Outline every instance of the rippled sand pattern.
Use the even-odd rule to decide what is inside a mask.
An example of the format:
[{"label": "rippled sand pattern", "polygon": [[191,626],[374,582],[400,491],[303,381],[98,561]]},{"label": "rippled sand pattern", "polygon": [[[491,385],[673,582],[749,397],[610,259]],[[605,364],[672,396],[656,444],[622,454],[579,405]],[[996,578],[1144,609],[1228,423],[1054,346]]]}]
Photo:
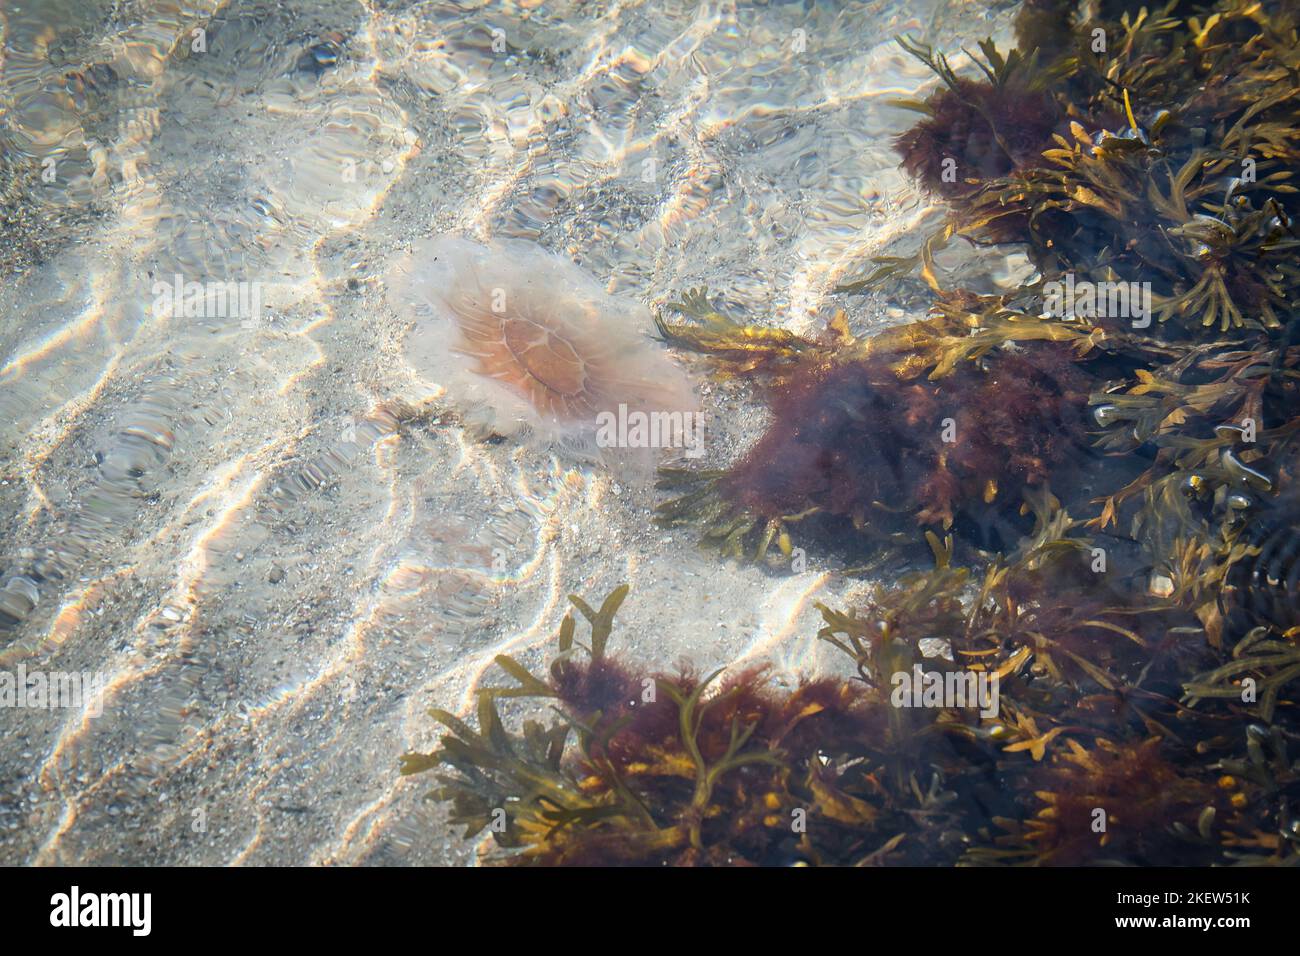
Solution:
[{"label": "rippled sand pattern", "polygon": [[[402,323],[387,304],[378,276],[415,239],[438,232],[530,239],[575,260],[610,289],[658,307],[683,288],[707,283],[738,313],[808,329],[833,305],[827,290],[887,245],[914,234],[930,211],[898,172],[888,141],[908,120],[888,99],[913,95],[931,79],[890,40],[904,30],[945,45],[997,32],[1006,25],[967,3],[419,3],[54,0],[0,5],[0,176],[13,205],[0,298],[0,669],[104,674],[103,714],[80,709],[0,709],[0,863],[420,863],[470,861],[474,848],[448,833],[441,809],[420,799],[429,784],[397,777],[397,755],[435,742],[431,704],[467,710],[496,653],[542,663],[571,591],[598,599],[625,579],[633,584],[615,639],[645,662],[771,660],[785,674],[825,666],[811,603],[844,590],[814,566],[798,576],[721,564],[688,539],[651,528],[652,492],[511,442],[479,442],[461,429],[452,405],[402,360]],[[187,316],[157,304],[153,284],[180,274],[186,281],[258,283],[263,308],[257,317]],[[761,428],[740,388],[702,385],[712,461],[725,462]],[[855,304],[854,323],[888,322],[888,310]]]}]

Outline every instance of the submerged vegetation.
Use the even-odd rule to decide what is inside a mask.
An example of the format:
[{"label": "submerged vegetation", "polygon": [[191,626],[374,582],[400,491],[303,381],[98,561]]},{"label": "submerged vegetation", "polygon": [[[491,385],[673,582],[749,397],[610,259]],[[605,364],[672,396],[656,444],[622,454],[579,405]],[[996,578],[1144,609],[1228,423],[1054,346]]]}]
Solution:
[{"label": "submerged vegetation", "polygon": [[[929,317],[860,340],[837,315],[820,341],[737,323],[718,313],[699,289],[671,306],[685,321],[659,320],[666,340],[706,355],[719,373],[755,379],[774,415],[770,429],[740,462],[725,472],[665,472],[660,486],[678,494],[659,510],[665,523],[696,525],[729,555],[762,557],[797,531],[877,550],[881,541],[914,542],[922,529],[949,530],[982,550],[1003,551],[1027,531],[1022,494],[1049,486],[1077,513],[1152,545],[1156,564],[1174,562],[1174,541],[1219,544],[1220,530],[1279,497],[1282,465],[1296,429],[1296,301],[1300,291],[1300,202],[1290,181],[1300,157],[1300,54],[1296,15],[1262,3],[1226,2],[1120,12],[1114,19],[1070,21],[1068,3],[1028,3],[1018,21],[1021,48],[1004,55],[987,41],[973,58],[983,77],[957,77],[945,56],[906,39],[902,45],[933,68],[943,84],[928,100],[903,103],[925,115],[896,141],[905,166],[949,205],[947,221],[910,256],[881,256],[867,276],[842,286],[844,293],[863,292],[916,269],[935,294]],[[1019,289],[991,296],[941,286],[934,255],[956,240],[1019,244],[1037,270]]]},{"label": "submerged vegetation", "polygon": [[[597,611],[575,596],[570,598],[591,627],[588,645],[579,642],[573,615],[565,616],[550,673],[539,678],[511,657],[496,658],[507,683],[479,690],[477,729],[444,710],[430,712],[450,730],[436,751],[403,757],[403,774],[433,772],[440,784],[430,796],[451,805],[450,819],[468,836],[490,833],[500,862],[543,865],[822,865],[1068,863],[1300,863],[1300,766],[1288,760],[1289,733],[1264,716],[1270,703],[1192,707],[1196,699],[1212,697],[1228,673],[1205,674],[1206,686],[1182,684],[1212,659],[1193,614],[1169,600],[1124,607],[1121,595],[1084,587],[1088,566],[1081,538],[1060,538],[1061,523],[1047,527],[1009,563],[991,566],[980,582],[948,564],[948,552],[935,538],[937,569],[907,576],[864,608],[846,614],[823,608],[822,637],[850,656],[858,679],[823,678],[778,691],[759,667],[731,674],[645,673],[607,653],[615,612],[628,592],[620,586]],[[890,676],[916,667],[931,675],[955,674],[958,665],[999,677],[997,713],[954,707],[898,707]],[[521,696],[549,703],[558,714],[548,724],[525,719],[519,732],[507,729],[498,704]],[[1276,640],[1237,661],[1239,675],[1297,658],[1295,644]],[[946,634],[952,655],[924,658],[916,646],[918,634]]]},{"label": "submerged vegetation", "polygon": [[[842,310],[817,337],[735,320],[693,289],[657,320],[664,340],[701,355],[714,375],[750,382],[772,413],[766,432],[728,468],[661,470],[660,522],[689,527],[726,556],[782,567],[798,546],[861,567],[917,567],[848,611],[823,607],[821,637],[844,653],[855,675],[776,689],[761,668],[712,675],[644,673],[606,652],[625,586],[596,610],[571,598],[591,628],[587,646],[568,615],[549,674],[539,678],[509,657],[496,662],[515,683],[479,691],[478,731],[448,712],[432,712],[450,731],[434,753],[405,757],[403,773],[436,771],[454,823],[492,836],[509,862],[677,864],[1072,864],[1207,865],[1300,863],[1300,763],[1294,759],[1300,674],[1300,235],[1300,200],[1291,180],[1300,159],[1300,17],[1281,3],[1178,0],[1155,6],[1028,0],[1017,19],[1017,50],[981,43],[973,75],[959,75],[941,52],[903,40],[941,79],[930,98],[904,104],[923,116],[895,142],[906,170],[947,205],[946,219],[912,256],[884,256],[840,294],[872,291],[915,271],[934,296],[927,317],[868,337],[853,334]],[[957,241],[1021,247],[1035,270],[1017,289],[990,295],[944,286],[934,256]],[[913,708],[896,696],[899,675],[993,680],[996,707],[969,707],[944,698]],[[521,696],[552,705],[556,718],[509,731],[498,704]]]}]

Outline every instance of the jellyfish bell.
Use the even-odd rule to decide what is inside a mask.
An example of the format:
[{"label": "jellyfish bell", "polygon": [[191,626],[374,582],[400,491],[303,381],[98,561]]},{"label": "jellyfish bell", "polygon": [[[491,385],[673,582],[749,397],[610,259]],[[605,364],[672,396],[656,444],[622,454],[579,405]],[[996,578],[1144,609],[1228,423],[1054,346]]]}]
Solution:
[{"label": "jellyfish bell", "polygon": [[581,462],[601,461],[626,477],[648,473],[660,455],[676,453],[696,457],[702,449],[703,429],[690,380],[649,337],[653,324],[649,309],[632,299],[610,295],[576,265],[525,240],[505,240],[486,245],[445,234],[420,242],[388,272],[386,286],[391,305],[411,323],[404,342],[405,359],[422,380],[441,387],[468,427],[478,434],[515,437]]}]

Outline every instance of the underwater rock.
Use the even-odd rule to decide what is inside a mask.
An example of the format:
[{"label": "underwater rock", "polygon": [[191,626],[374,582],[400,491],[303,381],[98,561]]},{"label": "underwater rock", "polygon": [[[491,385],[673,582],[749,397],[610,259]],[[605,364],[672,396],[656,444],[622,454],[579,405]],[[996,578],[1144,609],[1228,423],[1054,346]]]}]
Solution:
[{"label": "underwater rock", "polygon": [[697,406],[689,379],[648,338],[654,323],[647,307],[631,299],[612,296],[578,266],[526,241],[506,240],[487,246],[446,234],[421,242],[388,273],[387,282],[391,304],[413,322],[404,344],[407,359],[427,381],[443,387],[469,427],[485,435],[519,436],[583,460],[602,459],[610,464],[651,464],[656,448],[695,448],[700,438]]}]

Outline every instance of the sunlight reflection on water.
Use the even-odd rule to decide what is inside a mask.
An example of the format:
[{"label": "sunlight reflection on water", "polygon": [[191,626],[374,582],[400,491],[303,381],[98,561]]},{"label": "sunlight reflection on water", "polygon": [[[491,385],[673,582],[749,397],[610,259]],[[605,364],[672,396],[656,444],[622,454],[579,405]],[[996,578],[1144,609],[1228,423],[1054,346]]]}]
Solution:
[{"label": "sunlight reflection on water", "polygon": [[[619,618],[632,652],[666,665],[688,654],[705,665],[764,655],[789,670],[821,667],[811,602],[824,597],[825,575],[783,580],[700,556],[685,536],[654,531],[646,491],[520,445],[474,441],[401,357],[402,322],[386,304],[378,277],[416,239],[439,232],[529,240],[576,261],[608,289],[657,307],[685,288],[708,284],[734,312],[805,330],[823,319],[829,289],[890,243],[911,236],[930,210],[897,169],[889,140],[908,120],[888,99],[914,95],[931,77],[889,39],[903,30],[954,46],[1006,27],[972,3],[660,3],[591,4],[143,1],[120,23],[108,2],[1,3],[0,188],[12,207],[0,291],[0,640],[0,662],[107,674],[105,714],[18,712],[0,742],[0,769],[15,783],[0,799],[0,862],[174,863],[429,862],[463,860],[468,853],[395,770],[398,753],[432,742],[431,703],[467,705],[492,656],[508,650],[534,663],[553,634],[568,593],[600,594],[629,579],[633,594]],[[185,282],[257,284],[258,315],[190,308],[164,294],[176,275]],[[705,386],[702,401],[720,425],[710,457],[725,462],[759,425],[737,393]],[[898,314],[859,302],[851,318],[863,327]]]}]

